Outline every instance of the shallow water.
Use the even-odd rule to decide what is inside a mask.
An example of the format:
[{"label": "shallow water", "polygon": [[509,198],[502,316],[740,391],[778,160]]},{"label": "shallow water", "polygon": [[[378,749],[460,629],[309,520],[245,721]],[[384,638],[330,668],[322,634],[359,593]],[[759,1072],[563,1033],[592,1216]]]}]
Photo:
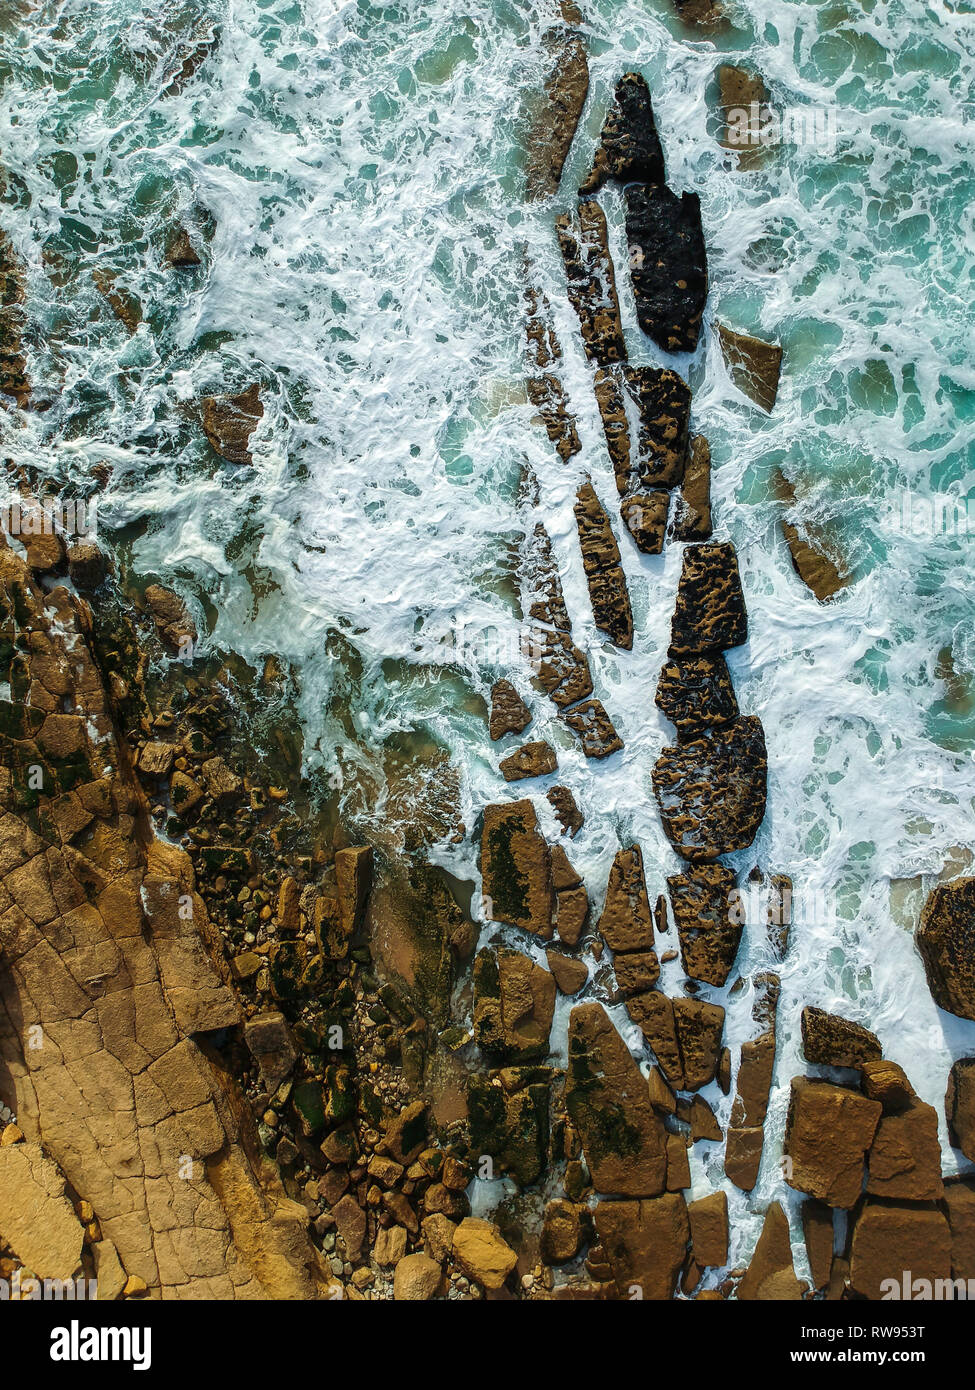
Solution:
[{"label": "shallow water", "polygon": [[[552,12],[542,1],[381,5],[333,1],[66,0],[6,29],[0,62],[0,156],[9,173],[2,219],[28,266],[31,376],[50,409],[3,423],[5,456],[41,467],[69,487],[104,462],[112,471],[98,515],[104,539],[129,526],[135,567],[175,583],[213,617],[208,640],[253,661],[274,651],[299,671],[308,770],[326,775],[366,836],[397,803],[382,746],[448,748],[461,775],[461,818],[470,829],[483,802],[504,796],[479,700],[502,673],[528,689],[511,592],[512,546],[525,526],[517,488],[525,462],[534,470],[579,640],[626,750],[603,765],[587,762],[539,695],[532,732],[557,746],[561,773],[588,817],[571,850],[598,904],[617,844],[641,842],[652,897],[679,864],[661,833],[648,778],[669,729],[652,704],[680,565],[676,546],[658,560],[621,545],[637,630],[633,653],[614,651],[593,627],[571,505],[585,471],[610,510],[615,488],[554,241],[551,207],[527,207],[520,199],[524,101],[540,88],[546,64],[539,37]],[[938,873],[951,846],[973,843],[975,519],[973,342],[973,15],[966,5],[741,0],[729,7],[734,26],[710,38],[687,30],[662,0],[585,0],[592,86],[557,205],[570,204],[618,74],[637,67],[650,81],[672,186],[701,193],[712,285],[700,352],[676,363],[695,385],[694,424],[712,444],[715,532],[738,546],[752,639],[728,657],[743,711],[763,718],[770,755],[769,812],[754,847],[736,862],[793,875],[797,921],[783,975],[777,1082],[769,1133],[781,1133],[789,1078],[799,1070],[798,1011],[808,1002],[864,1021],[939,1112],[950,1059],[972,1050],[972,1026],[934,1009],[908,928],[890,912],[890,881]],[[729,52],[762,71],[777,106],[823,109],[835,124],[835,149],[783,146],[747,173],[717,144],[714,68]],[[520,291],[526,252],[554,308],[584,451],[563,467],[524,402]],[[794,576],[768,491],[776,466],[795,484],[801,515],[818,523],[855,580],[833,603],[822,607]],[[217,462],[185,409],[190,400],[258,380],[265,404],[249,470]],[[782,342],[786,356],[777,407],[768,419],[733,390],[712,331],[717,319]],[[639,332],[628,285],[620,200],[605,194],[631,359],[664,360]],[[756,1229],[743,1213],[789,1195],[769,1141],[761,1181],[750,1198],[732,1191],[737,1263]],[[167,227],[185,217],[205,255],[201,269],[176,274],[162,262]],[[131,337],[92,282],[99,269],[140,302],[142,322]],[[166,94],[187,53],[217,27],[218,43],[179,93]],[[720,1146],[698,1145],[691,1162],[699,1191],[720,1178]],[[477,879],[471,841],[435,851],[456,879]],[[749,1033],[749,991],[727,1000],[729,1041]],[[755,922],[737,964],[742,974],[766,961]],[[664,967],[664,987],[679,989],[677,964]],[[640,1034],[616,1013],[634,1048]]]}]

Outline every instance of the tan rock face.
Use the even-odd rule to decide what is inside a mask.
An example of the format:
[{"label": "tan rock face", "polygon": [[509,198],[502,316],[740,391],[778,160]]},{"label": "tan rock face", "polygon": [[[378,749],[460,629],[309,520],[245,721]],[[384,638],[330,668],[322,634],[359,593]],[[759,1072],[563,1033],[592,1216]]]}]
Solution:
[{"label": "tan rock face", "polygon": [[423,1253],[415,1253],[402,1258],[396,1263],[394,1279],[394,1301],[427,1301],[435,1295],[443,1277],[441,1267],[436,1261]]},{"label": "tan rock face", "polygon": [[881,1106],[856,1092],[825,1082],[797,1076],[793,1081],[786,1128],[784,1152],[791,1161],[791,1172],[787,1169],[785,1176],[790,1186],[820,1199],[834,1207],[851,1208],[861,1194],[865,1156],[873,1140],[881,1114]]},{"label": "tan rock face", "polygon": [[565,160],[584,106],[589,85],[588,63],[585,44],[580,37],[561,28],[553,28],[546,33],[545,41],[554,61],[545,85],[544,99],[533,117],[527,142],[526,195],[530,202],[552,196],[558,189]]},{"label": "tan rock face", "polygon": [[768,1208],[760,1237],[748,1269],[737,1290],[737,1298],[742,1301],[800,1301],[803,1289],[796,1278],[794,1270],[788,1221],[780,1204],[774,1201]]},{"label": "tan rock face", "polygon": [[860,1212],[853,1230],[851,1245],[850,1282],[855,1292],[871,1300],[879,1300],[892,1286],[885,1281],[891,1281],[903,1299],[904,1275],[908,1275],[909,1286],[915,1289],[914,1297],[923,1292],[914,1281],[928,1281],[927,1298],[931,1298],[934,1281],[951,1277],[951,1234],[945,1216],[935,1208],[889,1205],[868,1201]]},{"label": "tan rock face", "polygon": [[453,1255],[457,1262],[468,1276],[488,1289],[499,1290],[517,1263],[517,1255],[504,1240],[495,1224],[480,1219],[468,1217],[461,1221],[454,1232]]},{"label": "tan rock face", "polygon": [[516,802],[485,807],[481,848],[481,866],[483,894],[489,901],[489,915],[495,920],[513,924],[545,938],[551,935],[552,896],[549,849],[537,826],[537,818],[531,800],[525,799]]},{"label": "tan rock face", "polygon": [[[307,1234],[307,1214],[263,1183],[245,1155],[235,1103],[191,1036],[238,1023],[237,1001],[212,964],[206,944],[210,926],[185,852],[152,840],[141,791],[120,748],[101,681],[87,644],[85,613],[63,587],[41,594],[19,558],[0,548],[0,630],[24,637],[30,652],[25,689],[49,692],[56,708],[71,708],[80,727],[74,734],[54,728],[43,789],[31,789],[23,778],[14,744],[4,733],[0,762],[12,774],[0,780],[0,950],[0,1069],[29,1147],[39,1142],[78,1195],[89,1203],[128,1276],[169,1297],[320,1296],[328,1284]],[[185,613],[174,595],[146,592],[147,603],[164,632],[186,631]]]},{"label": "tan rock face", "polygon": [[36,1143],[18,1143],[0,1148],[0,1241],[8,1245],[31,1272],[41,1279],[70,1279],[80,1267],[84,1232],[65,1193],[64,1179],[56,1166]]},{"label": "tan rock face", "polygon": [[603,911],[598,922],[599,930],[612,951],[621,953],[650,950],[654,945],[653,927],[645,881],[642,854],[638,845],[618,851],[611,869]]},{"label": "tan rock face", "polygon": [[927,899],[916,935],[916,943],[924,962],[929,988],[936,1004],[947,1011],[964,1018],[975,1020],[975,878],[963,878],[935,887]]},{"label": "tan rock face", "polygon": [[250,438],[264,414],[264,408],[260,398],[260,384],[255,382],[241,394],[202,398],[201,413],[204,432],[211,445],[219,455],[231,463],[249,466],[252,462],[249,446]]},{"label": "tan rock face", "polygon": [[620,553],[608,518],[591,483],[587,481],[579,490],[574,508],[595,625],[604,631],[615,645],[625,650],[631,649],[633,640],[633,623],[628,592],[620,560]]},{"label": "tan rock face", "polygon": [[692,1247],[694,1258],[699,1266],[715,1265],[720,1266],[726,1264],[728,1251],[728,1210],[726,1193],[719,1190],[690,1203],[688,1209]]},{"label": "tan rock face", "polygon": [[882,1116],[869,1155],[868,1193],[887,1198],[917,1201],[940,1200],[944,1191],[941,1175],[941,1151],[938,1136],[938,1117],[933,1107],[915,1099],[911,1106],[899,1113]]},{"label": "tan rock face", "polygon": [[833,1263],[834,1233],[833,1210],[824,1203],[811,1199],[802,1203],[801,1215],[804,1238],[813,1281],[813,1287],[818,1290],[826,1287],[829,1282]]},{"label": "tan rock face", "polygon": [[630,1298],[637,1286],[646,1300],[667,1300],[673,1296],[679,1272],[685,1258],[690,1229],[685,1201],[681,1193],[669,1193],[650,1200],[598,1203],[594,1213],[596,1232],[605,1251],[619,1298]]},{"label": "tan rock face", "polygon": [[653,1196],[665,1190],[666,1158],[663,1126],[650,1104],[646,1083],[637,1065],[600,1004],[581,1004],[572,1010],[569,1027],[569,1061],[566,1088],[566,1107],[581,1140],[596,1191],[627,1196]]}]

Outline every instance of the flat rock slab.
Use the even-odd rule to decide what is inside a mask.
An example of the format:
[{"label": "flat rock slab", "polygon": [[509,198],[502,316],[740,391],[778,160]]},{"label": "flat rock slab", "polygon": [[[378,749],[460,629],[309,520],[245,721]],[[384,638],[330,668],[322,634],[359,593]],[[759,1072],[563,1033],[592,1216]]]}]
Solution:
[{"label": "flat rock slab", "polygon": [[598,1203],[594,1213],[596,1232],[609,1264],[618,1295],[624,1299],[632,1298],[634,1288],[639,1288],[642,1299],[658,1301],[673,1298],[678,1276],[685,1259],[690,1230],[685,1200],[680,1193],[669,1193],[650,1200]]},{"label": "flat rock slab", "polygon": [[881,1113],[881,1105],[856,1092],[830,1083],[800,1076],[793,1079],[783,1150],[791,1162],[786,1172],[786,1181],[792,1187],[820,1199],[832,1207],[851,1208],[861,1195],[865,1157],[873,1141]]},{"label": "flat rock slab", "polygon": [[688,547],[685,551],[672,624],[669,653],[675,657],[717,653],[742,644],[747,640],[747,618],[735,549],[731,542],[710,542]]},{"label": "flat rock slab", "polygon": [[652,771],[652,782],[665,832],[679,854],[690,861],[705,862],[750,846],[765,814],[767,778],[767,755],[763,727],[755,716],[747,716],[706,732],[685,743],[663,749]]},{"label": "flat rock slab", "polygon": [[70,1280],[80,1266],[84,1231],[65,1193],[65,1182],[56,1165],[46,1157],[39,1144],[26,1142],[0,1147],[0,1240],[9,1246],[27,1268],[40,1279]]},{"label": "flat rock slab", "polygon": [[543,937],[551,936],[552,896],[549,849],[539,830],[534,806],[528,798],[511,803],[490,805],[485,808],[481,848],[482,893],[489,901],[488,914],[492,920],[510,923]]},{"label": "flat rock slab", "polygon": [[932,998],[939,1007],[960,1017],[975,1020],[975,878],[968,877],[937,886],[929,895],[924,907],[915,939],[923,961]]},{"label": "flat rock slab", "polygon": [[605,215],[597,202],[587,199],[579,204],[577,216],[567,213],[556,218],[556,229],[566,271],[569,299],[579,318],[584,348],[589,360],[599,366],[625,361],[627,356],[612,261],[609,248]]}]

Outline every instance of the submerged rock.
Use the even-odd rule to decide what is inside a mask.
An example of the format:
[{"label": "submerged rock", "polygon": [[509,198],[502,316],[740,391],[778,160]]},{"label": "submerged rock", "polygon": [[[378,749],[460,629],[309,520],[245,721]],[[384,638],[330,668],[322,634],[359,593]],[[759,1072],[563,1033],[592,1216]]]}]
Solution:
[{"label": "submerged rock", "polygon": [[500,769],[505,780],[512,781],[542,776],[557,771],[558,763],[556,755],[550,744],[544,741],[536,741],[524,745],[505,758],[501,760]]},{"label": "submerged rock", "polygon": [[206,397],[201,400],[201,415],[204,432],[213,449],[227,461],[235,464],[249,465],[253,462],[249,449],[250,438],[264,414],[264,408],[260,398],[260,383],[254,383],[241,394]]},{"label": "submerged rock", "polygon": [[776,401],[782,358],[781,346],[769,343],[746,334],[737,332],[719,323],[717,327],[722,353],[734,386],[768,413],[772,412]]},{"label": "submerged rock", "polygon": [[608,179],[623,184],[634,182],[653,184],[665,182],[664,156],[655,123],[650,92],[644,77],[637,72],[629,72],[620,77],[615,90],[615,99],[606,116],[591,172],[580,186],[579,194],[584,197],[595,193]]},{"label": "submerged rock", "polygon": [[579,204],[577,218],[568,212],[556,218],[556,229],[566,271],[569,298],[579,318],[584,347],[588,358],[599,366],[625,361],[626,354],[613,265],[609,249],[605,216],[597,202],[588,199]]},{"label": "submerged rock", "polygon": [[553,786],[546,793],[546,797],[552,806],[562,827],[562,833],[574,838],[584,823],[584,817],[577,805],[574,797],[569,788],[562,786]]},{"label": "submerged rock", "polygon": [[686,542],[696,542],[709,540],[712,534],[710,491],[711,457],[708,442],[703,436],[696,435],[691,438],[689,452],[678,499],[677,511],[672,530],[675,539]]},{"label": "submerged rock", "polygon": [[624,745],[600,700],[593,698],[578,704],[564,712],[563,717],[566,723],[579,737],[585,756],[594,759],[603,759],[622,749]]},{"label": "submerged rock", "polygon": [[679,854],[690,861],[704,862],[751,845],[766,810],[767,752],[762,724],[755,716],[747,716],[703,733],[675,747],[664,748],[652,771],[652,782],[665,832]]},{"label": "submerged rock", "polygon": [[553,53],[553,66],[545,84],[544,99],[532,120],[527,139],[526,196],[529,201],[537,201],[554,195],[558,189],[564,164],[588,93],[589,75],[586,47],[580,36],[556,27],[545,35],[546,47]]},{"label": "submerged rock", "polygon": [[626,232],[630,253],[631,275],[639,325],[662,350],[669,352],[694,351],[698,342],[702,315],[708,291],[707,261],[698,195],[686,192],[679,197],[664,184],[631,184],[626,187]]}]

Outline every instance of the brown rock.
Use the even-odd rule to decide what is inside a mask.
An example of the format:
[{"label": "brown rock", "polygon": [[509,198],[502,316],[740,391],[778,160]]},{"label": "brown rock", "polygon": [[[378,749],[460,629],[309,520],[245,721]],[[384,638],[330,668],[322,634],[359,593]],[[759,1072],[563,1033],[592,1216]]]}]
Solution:
[{"label": "brown rock", "polygon": [[474,970],[474,1033],[477,1044],[487,1055],[511,1062],[521,1062],[546,1056],[556,996],[556,982],[554,977],[520,952],[503,948],[496,954],[487,948],[477,954]]},{"label": "brown rock", "polygon": [[585,571],[588,583],[595,625],[607,634],[615,645],[626,650],[632,649],[633,625],[629,597],[618,548],[609,520],[590,482],[587,480],[578,491],[574,509]]},{"label": "brown rock", "polygon": [[861,1025],[813,1007],[807,1007],[802,1010],[801,1023],[804,1055],[809,1062],[838,1067],[858,1067],[863,1063],[881,1059],[882,1049],[877,1037]]},{"label": "brown rock", "polygon": [[727,1198],[725,1192],[719,1190],[688,1204],[688,1211],[692,1247],[695,1260],[699,1266],[723,1266],[727,1261],[729,1232]]},{"label": "brown rock", "polygon": [[705,862],[750,846],[766,811],[767,755],[763,727],[758,719],[750,715],[704,733],[676,747],[664,748],[654,767],[651,778],[665,832],[679,854],[690,861]]},{"label": "brown rock", "polygon": [[954,1062],[949,1073],[945,1102],[945,1108],[950,1140],[953,1146],[959,1148],[966,1158],[975,1162],[975,1058],[963,1058]]},{"label": "brown rock", "polygon": [[563,717],[566,723],[578,736],[586,757],[596,759],[605,758],[622,749],[624,745],[601,702],[597,699],[589,699],[564,712]]},{"label": "brown rock", "polygon": [[566,1108],[581,1140],[596,1191],[626,1196],[653,1196],[663,1191],[667,1172],[663,1127],[650,1105],[646,1084],[637,1065],[600,1004],[580,1004],[572,1010],[569,1027],[569,1058],[566,1088]]},{"label": "brown rock", "polygon": [[969,877],[936,886],[928,896],[916,935],[916,943],[923,960],[932,997],[939,1007],[958,1016],[975,1020],[975,878]]},{"label": "brown rock", "polygon": [[685,542],[708,541],[712,534],[710,487],[711,457],[708,442],[703,436],[696,435],[691,438],[688,458],[678,499],[677,511],[673,525],[673,534],[676,539]]},{"label": "brown rock", "polygon": [[454,1258],[467,1275],[486,1288],[492,1290],[500,1289],[517,1263],[517,1256],[502,1237],[496,1225],[483,1220],[469,1217],[460,1222],[454,1233],[453,1250]]},{"label": "brown rock", "polygon": [[738,717],[738,708],[729,672],[723,657],[719,654],[670,659],[662,668],[654,701],[664,715],[677,728],[679,740],[691,739],[710,728],[728,723]]},{"label": "brown rock", "polygon": [[801,1216],[806,1249],[815,1290],[823,1289],[829,1284],[833,1260],[834,1233],[833,1210],[824,1203],[811,1198],[801,1204]]},{"label": "brown rock", "polygon": [[560,992],[566,995],[576,994],[588,980],[588,969],[584,961],[568,956],[549,948],[546,953],[546,957],[550,971]]},{"label": "brown rock", "polygon": [[614,953],[645,952],[653,948],[653,928],[645,881],[642,854],[638,845],[617,851],[609,877],[605,901],[598,928],[607,944]]},{"label": "brown rock", "polygon": [[160,742],[150,742],[144,745],[140,753],[138,762],[139,770],[148,776],[158,779],[163,779],[168,776],[173,764],[176,751],[174,745]]},{"label": "brown rock", "polygon": [[850,1257],[850,1283],[855,1292],[868,1299],[879,1300],[895,1288],[903,1299],[905,1275],[909,1277],[913,1297],[932,1297],[934,1281],[949,1279],[951,1267],[951,1237],[948,1224],[941,1212],[934,1208],[900,1206],[868,1200],[860,1211],[853,1228]]},{"label": "brown rock", "polygon": [[687,1145],[683,1136],[676,1134],[667,1134],[666,1139],[667,1168],[666,1175],[666,1191],[675,1192],[690,1188],[691,1182]]},{"label": "brown rock", "polygon": [[500,761],[500,771],[507,782],[546,775],[558,770],[558,763],[556,753],[546,741],[535,741],[524,745]]},{"label": "brown rock", "polygon": [[581,201],[576,216],[568,213],[556,217],[556,229],[566,271],[569,298],[579,318],[584,347],[588,358],[598,366],[606,366],[613,362],[625,361],[626,353],[612,261],[609,250],[605,216],[596,201]]},{"label": "brown rock", "polygon": [[171,650],[179,652],[187,643],[195,645],[197,638],[197,629],[187,610],[185,603],[176,593],[159,585],[149,585],[145,592],[145,602],[161,638]]},{"label": "brown rock", "polygon": [[951,1181],[945,1184],[944,1201],[951,1233],[951,1255],[952,1277],[970,1280],[975,1279],[975,1184],[970,1178]]},{"label": "brown rock", "polygon": [[572,839],[584,823],[584,818],[576,803],[571,791],[563,786],[553,786],[546,793],[546,797],[555,811],[556,816],[562,827],[562,834],[568,834]]},{"label": "brown rock", "polygon": [[206,397],[201,400],[201,415],[204,432],[210,444],[221,457],[234,464],[251,465],[252,459],[249,449],[250,438],[264,414],[264,408],[260,398],[260,383],[254,383],[241,394]]},{"label": "brown rock", "polygon": [[737,332],[719,323],[717,327],[721,350],[732,381],[736,388],[755,402],[767,413],[771,413],[776,401],[782,357],[781,345],[767,343],[749,335]]},{"label": "brown rock", "polygon": [[735,960],[743,928],[734,911],[736,903],[736,882],[734,872],[722,864],[691,865],[688,870],[667,880],[681,950],[682,966],[689,977],[720,986],[725,984]]},{"label": "brown rock", "polygon": [[360,929],[372,881],[373,853],[369,846],[339,849],[335,854],[335,869],[340,928],[344,936],[349,939]]},{"label": "brown rock", "polygon": [[619,997],[625,998],[654,988],[659,977],[660,971],[656,952],[651,950],[616,956],[613,963]]},{"label": "brown rock", "polygon": [[532,716],[530,711],[514,687],[509,681],[503,679],[498,681],[492,686],[489,731],[490,738],[495,742],[508,733],[521,733],[531,721]]},{"label": "brown rock", "polygon": [[714,1080],[720,1052],[725,1013],[724,1008],[700,999],[678,997],[673,1000],[674,1025],[681,1057],[683,1076],[682,1090],[695,1091]]},{"label": "brown rock", "polygon": [[258,1013],[244,1024],[244,1039],[261,1072],[261,1076],[269,1087],[275,1089],[289,1077],[297,1057],[297,1053],[287,1021],[279,1011]]},{"label": "brown rock", "polygon": [[718,652],[740,645],[747,640],[747,620],[734,546],[727,542],[710,542],[685,549],[672,626],[670,656],[693,656]]},{"label": "brown rock", "polygon": [[789,1224],[780,1204],[774,1201],[768,1208],[760,1237],[748,1269],[737,1290],[737,1298],[741,1301],[799,1301],[802,1297],[802,1287],[796,1278],[792,1258]]},{"label": "brown rock", "polygon": [[70,579],[77,589],[83,592],[93,592],[104,582],[109,566],[107,556],[96,543],[91,541],[79,541],[68,547],[67,554]]},{"label": "brown rock", "polygon": [[402,1257],[396,1264],[394,1278],[394,1301],[428,1301],[435,1295],[442,1281],[442,1271],[440,1265],[424,1253],[416,1253]]},{"label": "brown rock", "polygon": [[783,520],[781,524],[794,569],[802,581],[807,586],[820,602],[827,602],[850,583],[850,576],[842,573],[835,562],[807,531],[804,535],[792,522]]},{"label": "brown rock", "polygon": [[549,849],[537,826],[537,817],[531,801],[525,799],[511,803],[486,806],[481,846],[482,891],[488,903],[487,914],[494,920],[511,923],[544,938],[551,936],[552,897]]},{"label": "brown rock", "polygon": [[654,1054],[661,1071],[669,1084],[676,1089],[683,1089],[684,1083],[683,1065],[678,1043],[674,1014],[673,1001],[659,990],[653,990],[630,998],[626,1002],[626,1009],[632,1020],[637,1023]]},{"label": "brown rock", "polygon": [[548,31],[545,37],[546,46],[553,55],[553,66],[545,84],[544,100],[534,117],[527,142],[526,195],[529,201],[538,201],[557,193],[563,167],[588,93],[589,77],[586,46],[579,36],[557,27]]},{"label": "brown rock", "polygon": [[575,1204],[557,1198],[546,1205],[544,1214],[541,1238],[541,1256],[547,1264],[562,1264],[574,1258],[579,1252],[583,1239],[583,1232],[579,1209]]},{"label": "brown rock", "polygon": [[691,1128],[691,1136],[693,1143],[700,1140],[719,1141],[724,1137],[721,1128],[709,1104],[700,1096],[694,1096],[690,1104],[689,1113],[689,1121]]},{"label": "brown rock", "polygon": [[764,1140],[764,1128],[758,1127],[741,1129],[730,1127],[727,1134],[724,1169],[727,1176],[741,1190],[748,1192],[753,1190],[757,1182],[762,1156]]},{"label": "brown rock", "polygon": [[792,1162],[785,1176],[789,1185],[824,1201],[832,1207],[851,1208],[861,1194],[865,1154],[871,1145],[881,1114],[880,1104],[846,1088],[800,1076],[793,1079],[785,1136],[784,1152]]},{"label": "brown rock", "polygon": [[675,1114],[677,1109],[677,1102],[672,1090],[665,1080],[657,1067],[651,1067],[648,1076],[648,1091],[651,1104],[654,1110],[662,1114]]},{"label": "brown rock", "polygon": [[589,912],[589,899],[584,887],[580,885],[574,888],[563,890],[555,895],[555,914],[554,925],[559,938],[565,944],[572,947],[577,945],[587,924]]},{"label": "brown rock", "polygon": [[636,1286],[641,1290],[643,1299],[658,1301],[672,1299],[680,1270],[684,1262],[690,1230],[685,1200],[681,1193],[669,1193],[651,1200],[598,1203],[594,1213],[596,1231],[608,1261],[619,1298],[630,1299]]},{"label": "brown rock", "polygon": [[8,1246],[38,1279],[71,1279],[80,1265],[84,1232],[65,1193],[65,1183],[61,1172],[36,1143],[24,1142],[0,1147],[0,1242]]},{"label": "brown rock", "polygon": [[873,1195],[895,1199],[917,1201],[940,1200],[944,1190],[941,1175],[941,1151],[938,1136],[938,1118],[935,1108],[916,1099],[910,1107],[898,1113],[883,1116],[877,1128],[868,1159],[869,1166],[867,1192]]},{"label": "brown rock", "polygon": [[882,1059],[862,1062],[859,1067],[863,1092],[870,1098],[882,1102],[885,1114],[906,1108],[914,1098],[915,1093],[902,1068],[892,1062]]}]

